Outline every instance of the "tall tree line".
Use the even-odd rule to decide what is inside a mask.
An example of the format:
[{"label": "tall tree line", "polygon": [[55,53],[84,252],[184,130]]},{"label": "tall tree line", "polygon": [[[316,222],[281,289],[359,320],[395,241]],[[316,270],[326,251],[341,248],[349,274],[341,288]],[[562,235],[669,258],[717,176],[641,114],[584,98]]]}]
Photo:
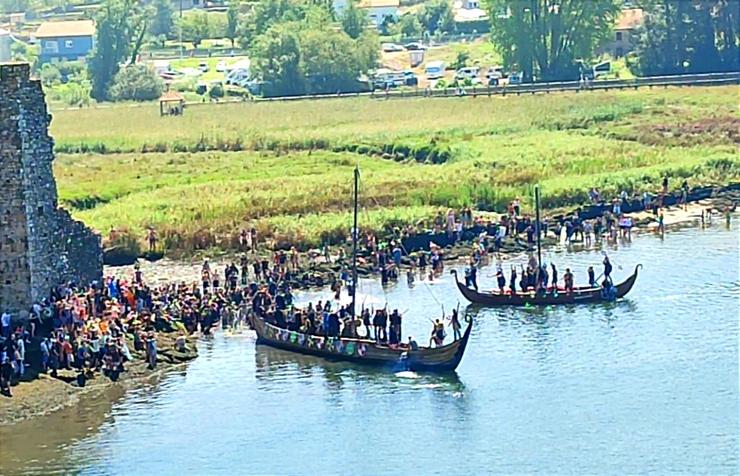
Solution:
[{"label": "tall tree line", "polygon": [[644,23],[640,29],[635,61],[631,68],[638,74],[648,76],[733,71],[740,70],[740,40],[738,27],[740,20],[740,3],[736,0],[643,0],[639,4],[645,11]]},{"label": "tall tree line", "polygon": [[492,25],[491,30],[492,40],[501,53],[507,66],[519,68],[527,82],[533,79],[554,80],[577,79],[579,72],[578,61],[590,61],[598,45],[606,40],[611,35],[622,4],[622,0],[557,0],[489,0],[487,4]]}]

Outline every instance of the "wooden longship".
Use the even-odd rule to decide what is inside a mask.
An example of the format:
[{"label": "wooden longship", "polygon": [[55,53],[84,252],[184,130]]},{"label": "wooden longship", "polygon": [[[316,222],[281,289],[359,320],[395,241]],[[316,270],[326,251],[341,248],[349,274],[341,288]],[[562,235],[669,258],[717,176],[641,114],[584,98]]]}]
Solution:
[{"label": "wooden longship", "polygon": [[456,270],[451,271],[455,278],[457,287],[466,299],[475,304],[487,306],[513,306],[574,304],[612,301],[623,297],[631,290],[637,278],[639,269],[642,265],[637,265],[633,274],[621,283],[615,285],[612,293],[608,292],[601,287],[592,287],[586,286],[576,287],[568,293],[562,289],[554,292],[551,288],[546,292],[537,293],[533,291],[509,293],[497,291],[479,292],[469,288],[459,281]]},{"label": "wooden longship", "polygon": [[452,372],[457,368],[464,354],[472,328],[472,320],[468,321],[467,326],[461,338],[441,347],[420,347],[415,352],[406,347],[392,348],[367,339],[337,338],[309,335],[284,329],[267,323],[261,317],[253,316],[249,319],[257,335],[257,343],[293,352],[321,357],[330,360],[338,360],[382,367],[397,371],[408,370],[422,372]]}]

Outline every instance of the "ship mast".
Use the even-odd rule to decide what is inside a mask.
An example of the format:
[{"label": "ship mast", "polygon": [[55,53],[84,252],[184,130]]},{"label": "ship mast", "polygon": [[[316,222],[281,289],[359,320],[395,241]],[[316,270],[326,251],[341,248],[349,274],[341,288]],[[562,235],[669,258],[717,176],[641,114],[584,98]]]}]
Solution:
[{"label": "ship mast", "polygon": [[356,294],[358,277],[357,270],[357,252],[358,230],[358,219],[359,173],[359,168],[355,166],[354,173],[354,196],[353,219],[353,227],[351,232],[352,236],[352,294],[351,292],[352,302],[351,313],[353,317],[356,315]]},{"label": "ship mast", "polygon": [[537,259],[538,267],[537,274],[538,276],[542,267],[541,250],[541,242],[540,211],[540,192],[538,184],[534,189],[535,194],[536,220],[535,228],[536,232],[537,242]]}]

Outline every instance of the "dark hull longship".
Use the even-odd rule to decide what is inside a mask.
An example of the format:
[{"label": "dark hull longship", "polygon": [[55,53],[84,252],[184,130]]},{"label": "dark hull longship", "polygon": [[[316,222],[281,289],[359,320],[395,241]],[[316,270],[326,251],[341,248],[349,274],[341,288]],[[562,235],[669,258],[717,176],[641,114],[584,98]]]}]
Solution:
[{"label": "dark hull longship", "polygon": [[486,306],[515,306],[538,305],[553,305],[591,303],[612,301],[624,297],[632,288],[637,278],[639,269],[642,265],[637,265],[633,274],[624,281],[614,286],[614,291],[610,293],[599,287],[592,287],[584,286],[574,288],[572,292],[561,291],[557,292],[537,293],[533,291],[517,293],[502,293],[498,291],[478,292],[467,287],[459,281],[455,270],[451,271],[455,278],[457,286],[464,297],[474,304]]},{"label": "dark hull longship", "polygon": [[268,323],[256,316],[251,316],[250,321],[257,334],[257,343],[289,351],[316,356],[335,361],[346,361],[398,370],[408,370],[422,372],[451,372],[456,369],[462,358],[469,339],[472,327],[472,320],[469,321],[462,337],[452,343],[436,348],[421,347],[415,351],[404,348],[393,349],[387,346],[378,344],[374,341],[365,339],[335,338],[311,335],[286,330]]}]

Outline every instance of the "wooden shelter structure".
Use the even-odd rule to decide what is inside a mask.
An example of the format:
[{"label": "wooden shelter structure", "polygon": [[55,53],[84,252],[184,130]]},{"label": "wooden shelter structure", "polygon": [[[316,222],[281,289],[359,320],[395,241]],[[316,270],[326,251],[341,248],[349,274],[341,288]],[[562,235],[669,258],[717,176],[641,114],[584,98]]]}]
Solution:
[{"label": "wooden shelter structure", "polygon": [[160,108],[160,116],[171,115],[182,115],[184,110],[185,100],[181,94],[175,91],[167,90],[162,95],[159,100]]}]

